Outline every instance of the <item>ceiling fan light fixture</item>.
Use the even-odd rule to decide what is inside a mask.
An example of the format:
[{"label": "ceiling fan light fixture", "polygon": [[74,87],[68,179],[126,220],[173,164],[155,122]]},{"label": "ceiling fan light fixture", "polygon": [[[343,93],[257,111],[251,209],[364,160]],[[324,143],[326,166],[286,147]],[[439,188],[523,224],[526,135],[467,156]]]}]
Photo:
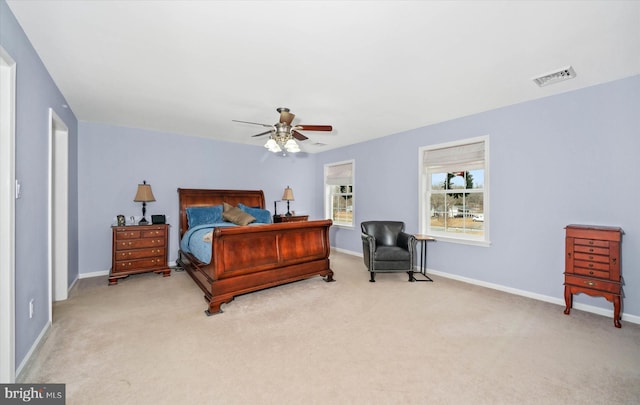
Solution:
[{"label": "ceiling fan light fixture", "polygon": [[272,152],[276,153],[281,151],[282,150],[278,144],[273,138],[269,138],[269,140],[265,143],[264,147],[266,148],[271,152]]},{"label": "ceiling fan light fixture", "polygon": [[289,139],[284,145],[284,147],[287,152],[294,153],[300,152],[300,149],[297,143],[293,139]]}]

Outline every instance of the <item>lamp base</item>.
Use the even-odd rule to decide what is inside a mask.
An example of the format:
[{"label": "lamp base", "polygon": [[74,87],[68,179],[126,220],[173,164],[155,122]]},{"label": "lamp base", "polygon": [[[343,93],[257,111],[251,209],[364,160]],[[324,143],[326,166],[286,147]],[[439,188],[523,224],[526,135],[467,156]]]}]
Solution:
[{"label": "lamp base", "polygon": [[148,222],[144,216],[139,222],[138,225],[148,225]]}]

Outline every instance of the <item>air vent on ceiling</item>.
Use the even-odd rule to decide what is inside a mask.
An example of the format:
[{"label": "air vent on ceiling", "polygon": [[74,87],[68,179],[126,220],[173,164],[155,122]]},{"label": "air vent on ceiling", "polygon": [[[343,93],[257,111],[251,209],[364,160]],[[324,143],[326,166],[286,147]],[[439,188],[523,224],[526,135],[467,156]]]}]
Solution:
[{"label": "air vent on ceiling", "polygon": [[314,142],[313,145],[318,146],[326,146],[327,144],[320,142]]},{"label": "air vent on ceiling", "polygon": [[568,66],[557,71],[543,75],[532,80],[541,87],[558,82],[574,78],[576,75],[576,73],[572,66]]}]

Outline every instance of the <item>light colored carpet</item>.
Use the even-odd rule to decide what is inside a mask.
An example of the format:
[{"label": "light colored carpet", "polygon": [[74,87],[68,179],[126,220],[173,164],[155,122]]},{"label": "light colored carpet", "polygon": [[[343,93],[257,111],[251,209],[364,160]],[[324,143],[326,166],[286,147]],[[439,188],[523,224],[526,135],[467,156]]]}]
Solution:
[{"label": "light colored carpet", "polygon": [[241,296],[222,308],[226,312],[210,317],[204,315],[205,304],[201,291],[185,272],[174,272],[167,279],[155,274],[133,276],[108,287],[106,277],[79,280],[67,301],[54,304],[54,326],[19,378],[22,383],[66,383],[67,404],[492,404],[640,404],[640,326],[626,322],[617,330],[609,318],[574,310],[570,316],[563,315],[563,307],[434,276],[435,282],[408,283],[406,274],[378,274],[376,283],[370,283],[361,258],[333,252],[330,258],[337,282],[327,284],[319,277]]}]

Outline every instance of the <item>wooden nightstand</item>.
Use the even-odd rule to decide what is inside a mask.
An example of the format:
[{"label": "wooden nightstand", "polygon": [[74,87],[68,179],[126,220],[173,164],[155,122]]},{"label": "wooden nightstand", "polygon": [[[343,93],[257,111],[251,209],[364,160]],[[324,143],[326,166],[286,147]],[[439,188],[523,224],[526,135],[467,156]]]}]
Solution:
[{"label": "wooden nightstand", "polygon": [[297,215],[288,216],[283,215],[279,216],[274,216],[274,223],[291,222],[298,222],[307,221],[308,219],[308,215],[301,215],[295,216]]},{"label": "wooden nightstand", "polygon": [[132,274],[151,272],[162,273],[165,277],[170,276],[171,270],[168,266],[168,224],[155,225],[112,226],[112,266],[109,277],[109,285],[116,285],[119,278],[127,277]]}]

